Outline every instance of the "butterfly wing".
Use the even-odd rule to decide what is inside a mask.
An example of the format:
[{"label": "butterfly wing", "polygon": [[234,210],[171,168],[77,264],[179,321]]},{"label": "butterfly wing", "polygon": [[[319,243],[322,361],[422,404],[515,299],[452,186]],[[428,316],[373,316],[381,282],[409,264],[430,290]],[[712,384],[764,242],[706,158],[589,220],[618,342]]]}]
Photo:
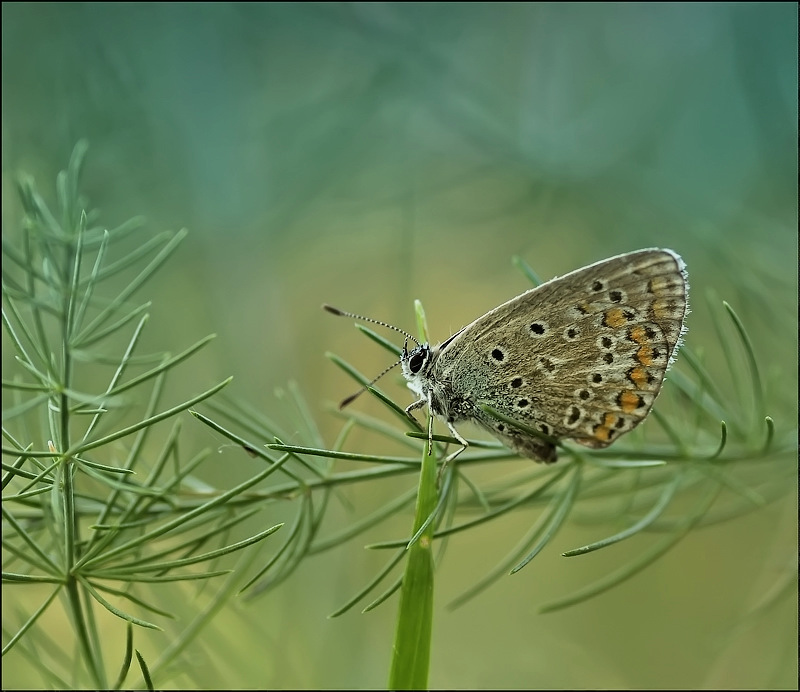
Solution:
[{"label": "butterfly wing", "polygon": [[687,277],[684,262],[671,250],[648,249],[617,256],[558,277],[507,302],[472,322],[441,346],[434,367],[433,379],[446,384],[454,399],[476,405],[470,417],[521,454],[542,460],[556,460],[553,445],[506,425],[476,407],[482,402],[507,416],[556,439],[571,439],[594,448],[604,447],[639,424],[650,411],[682,335],[687,307]]}]

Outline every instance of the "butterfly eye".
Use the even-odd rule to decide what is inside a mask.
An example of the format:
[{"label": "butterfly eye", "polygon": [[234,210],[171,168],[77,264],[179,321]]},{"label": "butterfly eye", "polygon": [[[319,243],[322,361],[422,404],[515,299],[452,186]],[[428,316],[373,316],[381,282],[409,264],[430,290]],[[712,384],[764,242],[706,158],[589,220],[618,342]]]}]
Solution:
[{"label": "butterfly eye", "polygon": [[415,374],[421,369],[425,359],[422,354],[417,353],[417,354],[412,355],[409,361],[409,368],[412,373]]}]

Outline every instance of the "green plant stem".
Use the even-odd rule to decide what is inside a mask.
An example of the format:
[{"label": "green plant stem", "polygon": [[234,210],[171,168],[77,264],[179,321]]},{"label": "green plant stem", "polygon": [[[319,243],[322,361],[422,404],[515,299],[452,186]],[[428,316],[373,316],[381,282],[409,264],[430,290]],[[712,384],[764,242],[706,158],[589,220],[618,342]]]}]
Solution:
[{"label": "green plant stem", "polygon": [[[401,591],[398,618],[389,681],[389,689],[427,689],[433,614],[434,566],[432,548],[435,522],[430,521],[418,540],[410,546]],[[437,491],[436,485],[437,471],[436,457],[427,446],[423,453],[417,502],[412,535],[416,534],[425,523],[436,507]]]}]

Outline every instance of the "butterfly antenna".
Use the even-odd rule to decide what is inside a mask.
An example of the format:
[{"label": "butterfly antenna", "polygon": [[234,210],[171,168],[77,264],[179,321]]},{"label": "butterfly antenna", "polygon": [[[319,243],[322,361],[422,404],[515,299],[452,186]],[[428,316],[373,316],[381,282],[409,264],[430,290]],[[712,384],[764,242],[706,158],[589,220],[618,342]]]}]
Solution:
[{"label": "butterfly antenna", "polygon": [[418,347],[420,344],[411,334],[399,328],[384,322],[345,311],[339,309],[327,304],[323,304],[321,308],[335,315],[353,318],[359,320],[376,324],[395,331],[402,334],[407,338],[412,340]]},{"label": "butterfly antenna", "polygon": [[341,401],[339,405],[340,410],[347,406],[382,377],[395,367],[402,361],[400,360],[389,366],[371,381],[359,389],[358,391]]}]

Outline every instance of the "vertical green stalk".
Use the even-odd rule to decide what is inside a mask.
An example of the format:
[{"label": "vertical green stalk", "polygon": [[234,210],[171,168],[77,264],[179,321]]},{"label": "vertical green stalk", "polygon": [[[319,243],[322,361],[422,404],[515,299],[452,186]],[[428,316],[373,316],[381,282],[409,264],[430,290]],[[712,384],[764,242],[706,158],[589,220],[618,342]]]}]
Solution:
[{"label": "vertical green stalk", "polygon": [[[435,522],[430,521],[420,537],[410,547],[401,589],[399,609],[388,688],[394,690],[407,689],[423,690],[428,688],[428,679],[433,612],[434,564],[432,549]],[[435,509],[437,501],[437,459],[429,441],[423,452],[412,536],[416,535]],[[421,337],[427,341],[424,314],[422,307],[417,300],[416,307]]]},{"label": "vertical green stalk", "polygon": [[[434,566],[432,543],[435,522],[429,522],[424,532],[410,547],[401,590],[398,618],[388,687],[393,690],[406,689],[427,690],[433,612]],[[421,528],[435,508],[437,497],[436,481],[437,469],[435,452],[428,455],[427,443],[423,453],[414,522],[414,535]]]},{"label": "vertical green stalk", "polygon": [[[61,194],[64,253],[63,264],[53,263],[60,275],[58,288],[63,292],[61,307],[61,372],[58,380],[60,386],[57,398],[59,428],[55,437],[58,451],[68,450],[71,446],[70,421],[70,394],[73,376],[72,340],[75,329],[74,321],[75,307],[78,297],[86,227],[86,214],[81,212],[79,219],[75,219],[66,196]],[[101,689],[107,686],[105,673],[96,640],[92,635],[92,602],[88,599],[82,602],[80,585],[73,572],[75,564],[79,558],[78,547],[81,543],[79,533],[80,529],[74,505],[75,491],[74,485],[75,469],[70,456],[63,456],[57,472],[61,479],[57,486],[62,493],[61,515],[54,518],[62,523],[64,534],[64,570],[69,611],[76,630],[78,641],[86,666],[96,685]],[[63,189],[66,177],[76,182],[79,172],[74,166],[81,161],[73,156],[71,170],[58,179]]]}]

